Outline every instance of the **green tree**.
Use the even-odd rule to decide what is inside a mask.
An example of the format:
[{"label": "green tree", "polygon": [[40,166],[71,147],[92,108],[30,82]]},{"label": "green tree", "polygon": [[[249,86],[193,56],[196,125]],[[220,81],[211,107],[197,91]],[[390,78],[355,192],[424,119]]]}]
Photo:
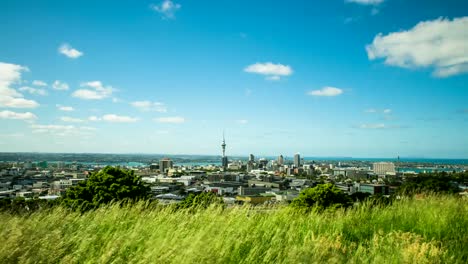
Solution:
[{"label": "green tree", "polygon": [[412,177],[407,177],[404,183],[399,187],[399,193],[405,195],[409,195],[419,193],[423,193],[427,192],[434,193],[446,193],[451,194],[459,192],[459,189],[457,183],[463,183],[466,178],[463,173],[449,174],[445,172],[439,173],[420,174],[416,176]]},{"label": "green tree", "polygon": [[73,208],[76,209],[86,210],[96,208],[101,205],[114,201],[135,201],[143,199],[148,199],[150,188],[141,181],[141,177],[134,174],[134,172],[108,166],[98,172],[93,174],[85,181],[78,183],[78,185],[68,189],[63,199],[64,204]]},{"label": "green tree", "polygon": [[352,202],[349,196],[338,189],[335,185],[329,183],[327,184],[320,184],[315,187],[306,189],[302,191],[297,198],[292,201],[291,206],[300,209],[304,209],[308,210],[312,209],[316,210],[321,211],[328,208],[335,208],[346,207],[350,206]]}]

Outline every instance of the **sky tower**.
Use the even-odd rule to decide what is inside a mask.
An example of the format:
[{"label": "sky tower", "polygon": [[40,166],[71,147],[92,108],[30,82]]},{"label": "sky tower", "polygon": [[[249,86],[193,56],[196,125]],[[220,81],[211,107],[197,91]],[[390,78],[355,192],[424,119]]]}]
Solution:
[{"label": "sky tower", "polygon": [[226,155],[225,154],[226,147],[224,131],[223,132],[223,141],[221,145],[223,154],[222,157],[222,166],[224,170],[226,170],[228,165],[228,159]]}]

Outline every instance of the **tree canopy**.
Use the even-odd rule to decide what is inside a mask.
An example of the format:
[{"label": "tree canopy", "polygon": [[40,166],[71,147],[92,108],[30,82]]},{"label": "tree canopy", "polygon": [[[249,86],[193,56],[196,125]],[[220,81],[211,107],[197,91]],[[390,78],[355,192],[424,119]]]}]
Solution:
[{"label": "tree canopy", "polygon": [[400,187],[398,191],[402,194],[409,194],[429,192],[438,193],[454,193],[459,192],[458,183],[466,183],[468,178],[468,173],[464,172],[449,174],[445,172],[438,173],[420,174],[415,177],[407,177],[406,179]]},{"label": "tree canopy", "polygon": [[306,189],[302,191],[297,198],[292,201],[291,206],[301,209],[314,209],[320,211],[329,208],[333,208],[346,207],[350,206],[352,202],[349,196],[336,187],[335,185],[329,183],[327,184],[320,184],[315,187]]},{"label": "tree canopy", "polygon": [[87,180],[79,183],[76,186],[69,188],[63,198],[63,203],[74,208],[79,208],[83,210],[91,209],[113,201],[134,201],[149,198],[149,193],[150,189],[142,182],[140,177],[135,175],[133,171],[124,170],[108,166],[96,173],[91,174]]}]

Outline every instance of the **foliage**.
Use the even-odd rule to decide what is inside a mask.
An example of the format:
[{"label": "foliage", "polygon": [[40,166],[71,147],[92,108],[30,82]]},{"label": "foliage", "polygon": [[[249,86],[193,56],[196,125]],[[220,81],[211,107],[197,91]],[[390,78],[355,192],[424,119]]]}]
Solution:
[{"label": "foliage", "polygon": [[91,174],[89,178],[85,181],[79,182],[77,186],[72,187],[68,189],[63,199],[64,204],[75,209],[86,210],[96,208],[101,205],[109,203],[113,201],[135,201],[149,198],[149,193],[150,189],[141,181],[141,177],[134,174],[134,172],[108,166],[100,171],[96,173]]},{"label": "foliage", "polygon": [[176,205],[177,209],[187,209],[191,208],[196,209],[194,208],[201,209],[205,209],[212,205],[220,205],[224,204],[223,199],[212,192],[201,192],[203,193],[196,194],[190,193],[184,200],[177,204]]},{"label": "foliage", "polygon": [[320,184],[315,187],[306,189],[301,192],[298,197],[293,200],[291,204],[292,207],[302,209],[314,209],[320,211],[329,208],[334,208],[347,207],[353,204],[352,203],[348,195],[339,190],[335,185],[329,183],[327,184]]},{"label": "foliage", "polygon": [[452,263],[467,263],[468,202],[453,196],[429,196],[422,200],[412,199],[397,200],[386,208],[370,206],[365,202],[346,210],[341,209],[324,213],[311,212],[304,213],[288,207],[281,207],[273,210],[269,207],[263,208],[237,207],[222,209],[214,206],[188,214],[185,210],[173,210],[165,205],[147,209],[147,202],[141,202],[131,205],[109,205],[84,213],[75,212],[56,207],[50,211],[40,211],[26,216],[0,213],[0,235],[2,242],[0,257],[2,263]]},{"label": "foliage", "polygon": [[445,171],[440,173],[420,174],[413,177],[407,177],[403,184],[400,186],[399,191],[400,194],[410,194],[430,192],[435,193],[457,193],[459,190],[457,183],[463,183],[467,181],[468,176],[467,172],[448,174]]},{"label": "foliage", "polygon": [[369,193],[360,192],[356,192],[352,194],[351,193],[350,197],[353,201],[360,202],[364,201],[372,195]]}]

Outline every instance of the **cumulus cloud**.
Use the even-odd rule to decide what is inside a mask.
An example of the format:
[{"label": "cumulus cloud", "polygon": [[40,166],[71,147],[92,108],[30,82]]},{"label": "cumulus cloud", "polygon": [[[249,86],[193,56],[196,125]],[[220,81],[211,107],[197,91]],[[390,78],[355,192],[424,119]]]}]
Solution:
[{"label": "cumulus cloud", "polygon": [[69,112],[74,111],[74,108],[70,106],[65,106],[58,104],[56,106],[58,110],[63,111]]},{"label": "cumulus cloud", "polygon": [[13,64],[0,62],[0,107],[11,108],[34,108],[40,106],[36,101],[25,99],[22,94],[15,89],[10,86],[21,82],[21,74],[25,71],[30,71],[27,67],[22,66]]},{"label": "cumulus cloud", "polygon": [[136,102],[131,102],[130,105],[142,111],[154,111],[163,113],[167,112],[167,108],[164,103],[159,102],[143,101],[134,101]]},{"label": "cumulus cloud", "polygon": [[267,75],[266,80],[273,81],[278,81],[282,78],[280,76],[274,75],[272,76],[268,76]]},{"label": "cumulus cloud", "polygon": [[377,124],[361,124],[359,127],[362,129],[382,129],[386,128],[385,124],[381,123]]},{"label": "cumulus cloud", "polygon": [[37,116],[30,112],[20,113],[4,110],[6,111],[0,111],[0,119],[9,119],[20,120],[31,121],[37,119]]},{"label": "cumulus cloud", "polygon": [[32,132],[35,133],[46,133],[51,134],[57,136],[84,136],[82,135],[88,136],[93,134],[92,131],[96,130],[95,128],[85,127],[87,126],[76,127],[72,125],[47,125],[33,124],[32,126],[31,124]]},{"label": "cumulus cloud", "polygon": [[371,124],[362,124],[357,128],[364,129],[397,129],[408,128],[408,126],[394,125],[387,125],[383,123],[375,123]]},{"label": "cumulus cloud", "polygon": [[96,122],[101,120],[102,119],[96,116],[90,116],[88,119],[89,121]]},{"label": "cumulus cloud", "polygon": [[276,64],[270,63],[272,62],[269,62],[265,63],[257,63],[250,65],[245,68],[244,69],[245,72],[263,75],[265,75],[267,80],[277,81],[278,79],[279,81],[282,76],[290,76],[293,72],[292,68],[288,65]]},{"label": "cumulus cloud", "polygon": [[83,89],[79,89],[72,93],[72,96],[78,98],[86,100],[99,100],[107,98],[111,96],[114,90],[111,86],[105,86],[99,81],[93,81],[89,82],[83,83],[80,85]]},{"label": "cumulus cloud", "polygon": [[69,85],[67,83],[59,81],[60,80],[55,80],[52,86],[53,89],[58,90],[67,90],[69,89]]},{"label": "cumulus cloud", "polygon": [[43,89],[34,88],[30,87],[23,87],[19,88],[19,91],[26,92],[27,92],[33,95],[39,95],[43,96],[47,95],[47,91]]},{"label": "cumulus cloud", "polygon": [[467,54],[468,46],[468,17],[454,18],[453,20],[442,18],[430,21],[421,22],[409,30],[390,33],[388,35],[378,34],[374,39],[372,43],[366,46],[366,50],[370,60],[375,60],[380,58],[385,59],[385,64],[395,66],[406,68],[433,68],[433,75],[439,77],[447,77],[468,72],[468,58]]},{"label": "cumulus cloud", "polygon": [[68,44],[65,43],[60,46],[58,50],[59,52],[60,53],[68,57],[69,58],[75,59],[80,57],[84,55],[84,53],[78,50],[73,48]]},{"label": "cumulus cloud", "polygon": [[161,123],[165,123],[180,124],[185,122],[185,118],[176,116],[177,117],[164,117],[152,119],[156,122]]},{"label": "cumulus cloud", "polygon": [[372,108],[364,110],[365,113],[381,113],[386,114],[388,115],[392,113],[392,109],[388,109],[387,107],[387,109],[379,110]]},{"label": "cumulus cloud", "polygon": [[64,122],[77,123],[81,123],[85,121],[83,120],[78,118],[74,118],[66,116],[64,116],[59,119]]},{"label": "cumulus cloud", "polygon": [[39,80],[35,80],[31,83],[35,86],[37,86],[46,87],[47,85],[47,83],[43,81]]},{"label": "cumulus cloud", "polygon": [[150,8],[155,11],[161,14],[162,18],[167,19],[174,19],[176,11],[178,11],[181,7],[181,5],[170,0],[165,0],[158,4],[154,4],[150,5]]},{"label": "cumulus cloud", "polygon": [[314,96],[321,96],[330,97],[337,96],[343,93],[343,90],[338,88],[332,87],[323,87],[323,88],[319,90],[315,90],[308,92],[309,95]]},{"label": "cumulus cloud", "polygon": [[384,2],[384,0],[345,0],[345,2],[358,4],[363,5],[378,5]]},{"label": "cumulus cloud", "polygon": [[127,116],[121,116],[113,114],[107,114],[102,117],[102,121],[103,120],[107,122],[118,123],[130,123],[137,122],[138,120],[138,118],[131,117]]}]

